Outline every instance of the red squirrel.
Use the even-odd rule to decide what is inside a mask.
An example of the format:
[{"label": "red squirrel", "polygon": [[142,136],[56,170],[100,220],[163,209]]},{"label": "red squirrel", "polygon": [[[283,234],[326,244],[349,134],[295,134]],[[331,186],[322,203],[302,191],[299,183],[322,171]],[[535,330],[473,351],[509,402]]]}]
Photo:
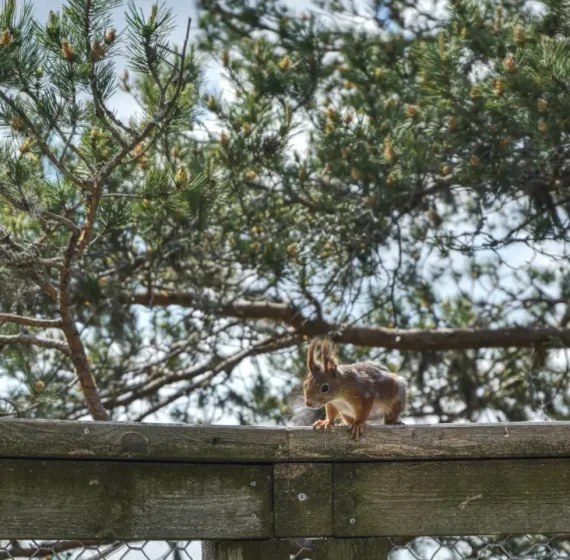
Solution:
[{"label": "red squirrel", "polygon": [[339,416],[349,428],[352,439],[359,440],[364,433],[364,425],[372,413],[379,413],[384,415],[384,424],[401,425],[400,416],[404,412],[407,402],[407,382],[400,376],[396,375],[380,364],[365,362],[343,365],[339,365],[332,344],[327,340],[323,341],[321,347],[321,363],[315,356],[317,341],[313,340],[310,345],[307,357],[308,374],[303,387],[306,406],[312,409],[319,409],[325,406],[326,418],[316,420],[311,426],[316,430],[330,430]]}]

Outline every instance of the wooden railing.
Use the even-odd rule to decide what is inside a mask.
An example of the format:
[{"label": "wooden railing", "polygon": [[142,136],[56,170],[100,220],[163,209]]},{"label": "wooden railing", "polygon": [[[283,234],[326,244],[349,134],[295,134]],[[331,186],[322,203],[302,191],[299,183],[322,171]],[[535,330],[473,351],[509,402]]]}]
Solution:
[{"label": "wooden railing", "polygon": [[329,434],[302,428],[210,427],[126,423],[2,420],[0,424],[0,539],[155,540],[205,540],[205,559],[288,559],[288,549],[281,541],[291,537],[327,538],[315,542],[313,558],[385,558],[387,536],[478,535],[570,532],[570,422],[384,427],[369,427],[365,441],[350,442],[346,428],[336,428]]}]

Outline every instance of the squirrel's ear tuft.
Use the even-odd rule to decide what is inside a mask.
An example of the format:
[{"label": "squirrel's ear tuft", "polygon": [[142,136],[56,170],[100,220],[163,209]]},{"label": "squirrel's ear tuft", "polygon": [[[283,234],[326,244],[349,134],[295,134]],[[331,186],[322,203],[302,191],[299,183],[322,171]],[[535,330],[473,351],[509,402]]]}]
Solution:
[{"label": "squirrel's ear tuft", "polygon": [[328,340],[324,340],[322,344],[322,356],[325,372],[331,372],[335,377],[338,364],[337,359],[335,355],[335,351],[332,343]]},{"label": "squirrel's ear tuft", "polygon": [[315,355],[317,340],[313,339],[310,344],[307,356],[307,366],[309,370],[309,374],[316,370],[320,368],[321,366],[320,362],[316,359]]}]

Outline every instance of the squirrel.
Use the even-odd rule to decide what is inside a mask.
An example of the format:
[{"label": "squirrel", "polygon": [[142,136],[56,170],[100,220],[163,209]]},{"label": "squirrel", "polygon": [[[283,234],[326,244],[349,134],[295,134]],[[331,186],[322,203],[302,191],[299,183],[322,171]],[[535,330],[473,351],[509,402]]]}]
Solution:
[{"label": "squirrel", "polygon": [[343,365],[338,364],[333,345],[326,339],[322,342],[321,349],[322,364],[315,357],[317,341],[315,338],[310,344],[307,359],[308,374],[303,387],[305,406],[299,397],[292,399],[293,415],[291,425],[311,425],[316,430],[330,430],[339,416],[349,428],[351,439],[359,440],[364,433],[364,426],[371,415],[380,413],[384,418],[384,424],[403,425],[399,418],[406,409],[408,390],[406,381],[401,377],[389,371],[386,367],[376,363],[365,362]]}]

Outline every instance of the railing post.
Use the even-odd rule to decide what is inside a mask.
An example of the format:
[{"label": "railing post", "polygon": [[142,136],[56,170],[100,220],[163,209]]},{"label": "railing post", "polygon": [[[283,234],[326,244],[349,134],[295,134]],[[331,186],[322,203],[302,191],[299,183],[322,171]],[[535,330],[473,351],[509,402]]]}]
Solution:
[{"label": "railing post", "polygon": [[334,538],[330,539],[321,539],[312,541],[313,556],[313,560],[387,560],[388,556],[387,547],[387,542],[385,538]]},{"label": "railing post", "polygon": [[275,539],[270,540],[248,541],[204,541],[202,544],[202,554],[203,560],[289,560],[290,544],[286,541]]}]

